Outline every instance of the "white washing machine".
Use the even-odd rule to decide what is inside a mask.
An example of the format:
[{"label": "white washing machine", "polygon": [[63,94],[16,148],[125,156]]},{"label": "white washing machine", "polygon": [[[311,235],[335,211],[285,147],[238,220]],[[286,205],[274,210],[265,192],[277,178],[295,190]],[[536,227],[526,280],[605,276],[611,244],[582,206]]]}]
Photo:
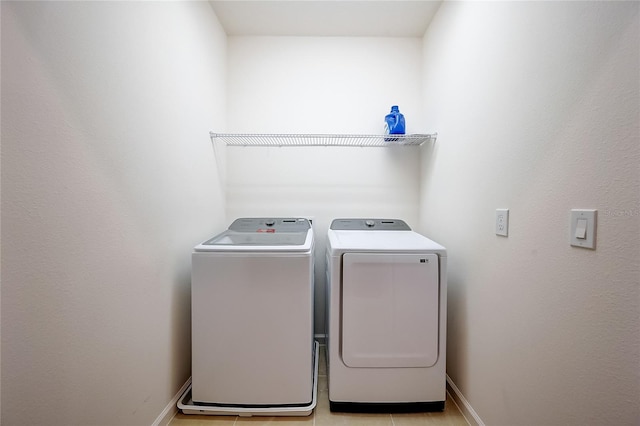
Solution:
[{"label": "white washing machine", "polygon": [[314,237],[310,221],[302,218],[240,218],[233,222],[226,231],[196,246],[192,255],[192,386],[185,393],[178,406],[187,414],[291,415],[309,415],[316,404],[317,346],[313,339],[314,273]]},{"label": "white washing machine", "polygon": [[335,219],[328,230],[327,252],[327,352],[330,410],[335,411],[368,412],[396,412],[439,411],[444,409],[446,392],[446,248],[413,231],[404,221],[389,219]]}]

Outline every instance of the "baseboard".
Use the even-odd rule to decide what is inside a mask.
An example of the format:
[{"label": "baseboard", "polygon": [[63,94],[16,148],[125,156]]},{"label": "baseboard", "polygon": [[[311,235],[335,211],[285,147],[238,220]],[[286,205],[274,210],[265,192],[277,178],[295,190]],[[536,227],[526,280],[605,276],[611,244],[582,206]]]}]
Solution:
[{"label": "baseboard", "polygon": [[482,420],[462,393],[449,376],[447,375],[446,379],[447,383],[447,390],[451,397],[458,407],[470,426],[486,426]]},{"label": "baseboard", "polygon": [[152,426],[164,426],[168,425],[171,420],[175,415],[178,412],[177,403],[191,383],[191,376],[187,381],[181,388],[178,392],[167,405],[164,409],[152,424]]}]

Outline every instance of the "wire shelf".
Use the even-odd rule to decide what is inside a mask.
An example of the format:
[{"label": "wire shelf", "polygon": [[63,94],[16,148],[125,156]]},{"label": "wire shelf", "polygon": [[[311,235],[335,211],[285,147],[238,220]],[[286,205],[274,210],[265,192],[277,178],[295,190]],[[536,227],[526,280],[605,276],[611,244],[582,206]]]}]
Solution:
[{"label": "wire shelf", "polygon": [[367,147],[412,146],[419,146],[427,142],[432,142],[436,140],[438,134],[377,135],[352,135],[330,134],[227,134],[210,132],[211,142],[220,141],[224,143],[228,146],[273,146],[277,147],[290,146],[344,146]]}]

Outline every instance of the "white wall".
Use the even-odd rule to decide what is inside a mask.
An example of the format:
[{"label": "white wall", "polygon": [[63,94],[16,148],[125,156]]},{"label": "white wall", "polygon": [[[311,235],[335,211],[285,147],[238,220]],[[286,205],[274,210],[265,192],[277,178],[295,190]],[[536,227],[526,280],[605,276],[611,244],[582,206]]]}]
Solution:
[{"label": "white wall", "polygon": [[207,2],[2,2],[2,424],[69,424],[150,425],[190,375],[190,249],[205,236],[224,225],[224,202],[208,133],[210,128],[225,125],[226,37]]},{"label": "white wall", "polygon": [[[439,134],[438,143],[423,150],[420,229],[449,248],[449,303],[448,373],[487,425],[636,425],[640,420],[640,294],[640,201],[639,157],[640,141],[639,3],[630,2],[444,2],[424,38],[424,123]],[[594,208],[599,210],[597,250],[592,251],[569,246],[569,209]],[[495,208],[510,208],[509,238],[494,235]]]},{"label": "white wall", "polygon": [[[428,132],[417,119],[421,116],[421,40],[417,38],[272,37],[271,37],[229,37],[228,129],[233,132],[282,133],[335,133],[382,134],[385,116],[396,103],[406,116],[408,133]],[[245,216],[313,216],[316,239],[316,333],[324,334],[324,264],[325,236],[331,220],[338,217],[398,217],[417,224],[419,185],[419,148],[392,149],[348,147],[227,147],[227,220]]]}]

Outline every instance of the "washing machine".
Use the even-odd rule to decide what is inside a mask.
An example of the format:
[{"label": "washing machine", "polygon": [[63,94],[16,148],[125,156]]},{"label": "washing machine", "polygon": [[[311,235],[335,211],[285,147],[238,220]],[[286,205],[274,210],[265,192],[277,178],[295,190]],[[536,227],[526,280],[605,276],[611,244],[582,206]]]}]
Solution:
[{"label": "washing machine", "polygon": [[255,415],[309,415],[315,406],[317,391],[317,344],[314,340],[313,308],[314,304],[314,236],[310,222],[303,218],[239,218],[232,223],[226,231],[196,246],[192,254],[192,384],[178,405],[186,414]]},{"label": "washing machine", "polygon": [[329,228],[326,254],[327,268],[327,313],[326,317],[328,382],[330,407],[331,411],[364,412],[407,412],[443,410],[446,397],[446,251],[444,247],[412,230],[404,221],[393,219],[357,219],[334,219]]}]

